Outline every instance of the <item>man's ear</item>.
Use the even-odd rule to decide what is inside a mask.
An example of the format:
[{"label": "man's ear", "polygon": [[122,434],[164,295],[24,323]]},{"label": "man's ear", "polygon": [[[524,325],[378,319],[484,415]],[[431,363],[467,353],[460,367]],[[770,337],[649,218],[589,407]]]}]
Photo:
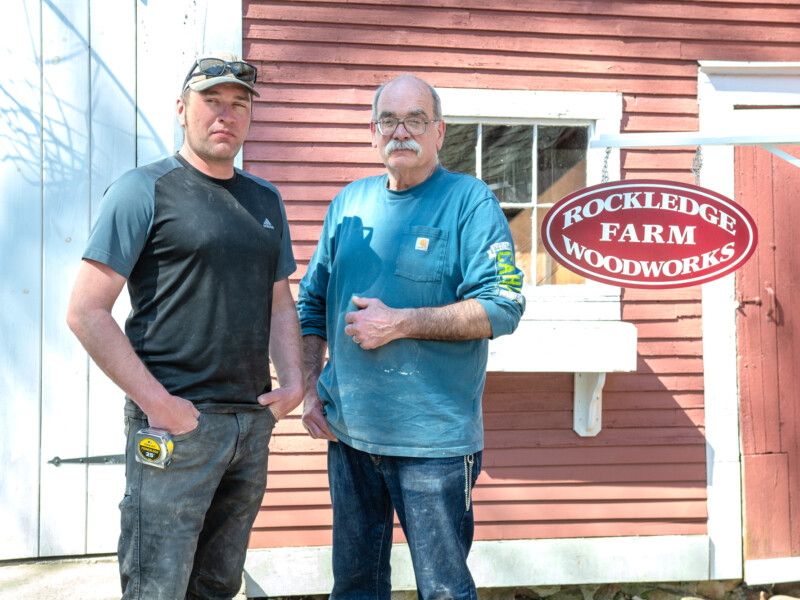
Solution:
[{"label": "man's ear", "polygon": [[376,126],[374,122],[370,121],[370,130],[372,138],[372,147],[375,148],[378,146],[377,141],[378,134]]},{"label": "man's ear", "polygon": [[441,120],[436,123],[437,129],[437,150],[441,150],[443,144],[446,127],[445,120]]},{"label": "man's ear", "polygon": [[186,104],[184,104],[183,100],[180,96],[177,100],[177,104],[176,108],[177,114],[177,119],[180,126],[183,127],[185,126],[185,120]]}]

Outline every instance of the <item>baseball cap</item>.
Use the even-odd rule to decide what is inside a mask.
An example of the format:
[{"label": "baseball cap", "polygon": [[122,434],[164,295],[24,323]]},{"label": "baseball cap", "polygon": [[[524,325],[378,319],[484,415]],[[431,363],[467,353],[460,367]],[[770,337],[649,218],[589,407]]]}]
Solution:
[{"label": "baseball cap", "polygon": [[228,51],[215,51],[204,55],[195,59],[184,81],[181,93],[190,88],[195,91],[202,91],[223,83],[233,83],[246,87],[253,95],[260,97],[254,86],[257,75],[256,67],[244,61],[235,53]]}]

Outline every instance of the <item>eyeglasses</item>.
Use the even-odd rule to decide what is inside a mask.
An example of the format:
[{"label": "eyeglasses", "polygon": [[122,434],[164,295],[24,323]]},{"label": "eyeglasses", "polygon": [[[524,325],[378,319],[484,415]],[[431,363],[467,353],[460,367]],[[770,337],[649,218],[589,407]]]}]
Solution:
[{"label": "eyeglasses", "polygon": [[256,83],[257,73],[257,68],[249,63],[241,61],[228,62],[217,58],[200,58],[195,61],[189,71],[184,81],[183,90],[194,75],[203,74],[213,77],[222,76],[227,69],[235,77],[241,81],[252,84]]},{"label": "eyeglasses", "polygon": [[427,124],[431,122],[436,122],[441,119],[426,120],[420,117],[408,117],[402,118],[390,117],[386,117],[372,122],[376,124],[378,130],[381,135],[390,135],[394,133],[399,124],[403,124],[408,133],[415,135],[421,135],[425,133]]}]

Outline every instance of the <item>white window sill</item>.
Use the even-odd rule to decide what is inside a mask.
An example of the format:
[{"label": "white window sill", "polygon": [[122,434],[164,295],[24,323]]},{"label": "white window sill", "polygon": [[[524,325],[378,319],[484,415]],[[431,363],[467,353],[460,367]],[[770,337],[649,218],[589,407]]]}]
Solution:
[{"label": "white window sill", "polygon": [[501,337],[490,341],[487,371],[492,372],[574,372],[574,430],[581,436],[596,436],[601,429],[602,389],[607,372],[629,372],[637,370],[637,331],[634,324],[615,320],[600,321],[576,320],[522,320],[514,335]]}]

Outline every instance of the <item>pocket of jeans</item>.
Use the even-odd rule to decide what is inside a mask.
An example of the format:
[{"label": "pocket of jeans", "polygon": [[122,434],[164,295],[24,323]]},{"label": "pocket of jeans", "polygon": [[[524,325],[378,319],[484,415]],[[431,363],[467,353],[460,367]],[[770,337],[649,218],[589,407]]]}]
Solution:
[{"label": "pocket of jeans", "polygon": [[270,429],[274,429],[277,423],[277,420],[273,412],[269,406],[266,406],[266,411],[268,415],[268,419],[270,423],[268,427]]},{"label": "pocket of jeans", "polygon": [[198,415],[198,422],[196,427],[190,431],[179,435],[172,436],[174,444],[175,443],[186,441],[198,434],[203,426],[204,418],[203,412]]},{"label": "pocket of jeans", "polygon": [[446,260],[448,232],[437,228],[421,226],[413,226],[406,228],[402,235],[396,265],[395,275],[417,282],[435,282],[441,280]]}]

